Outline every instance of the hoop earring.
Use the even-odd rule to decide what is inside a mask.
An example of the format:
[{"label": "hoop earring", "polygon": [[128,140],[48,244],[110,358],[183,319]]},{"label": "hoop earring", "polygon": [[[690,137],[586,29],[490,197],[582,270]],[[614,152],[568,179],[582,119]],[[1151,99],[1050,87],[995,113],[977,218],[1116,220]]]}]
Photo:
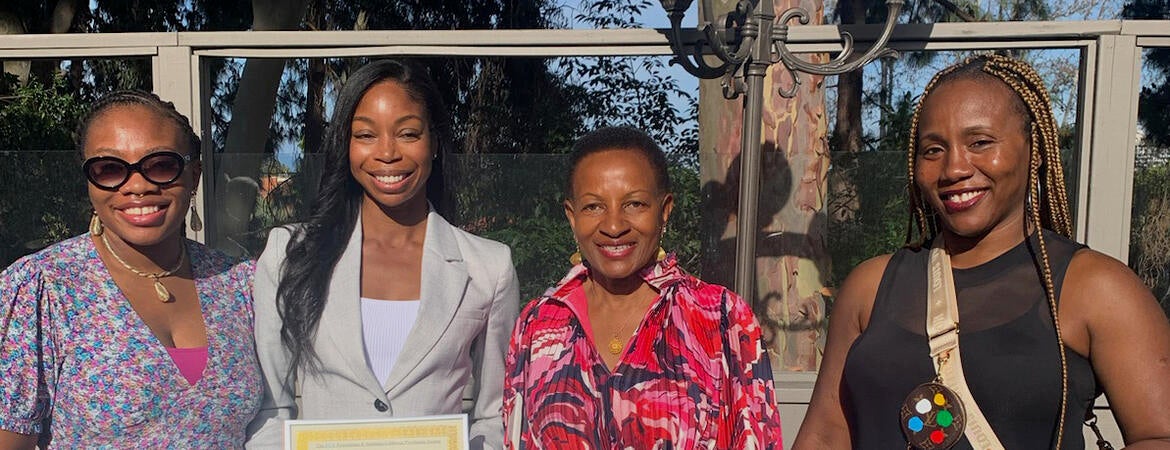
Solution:
[{"label": "hoop earring", "polygon": [[191,216],[190,221],[190,226],[191,230],[197,232],[202,231],[203,227],[203,223],[199,217],[195,203],[196,191],[193,191],[192,196],[192,200],[190,206],[190,212]]},{"label": "hoop earring", "polygon": [[1025,212],[1030,213],[1036,206],[1036,199],[1033,198],[1033,192],[1034,192],[1038,195],[1040,194],[1041,186],[1040,181],[1038,176],[1034,181],[1035,185],[1034,191],[1030,185],[1026,191],[1025,204]]},{"label": "hoop earring", "polygon": [[100,219],[94,210],[89,226],[89,232],[94,236],[101,236],[104,231],[104,228]]}]

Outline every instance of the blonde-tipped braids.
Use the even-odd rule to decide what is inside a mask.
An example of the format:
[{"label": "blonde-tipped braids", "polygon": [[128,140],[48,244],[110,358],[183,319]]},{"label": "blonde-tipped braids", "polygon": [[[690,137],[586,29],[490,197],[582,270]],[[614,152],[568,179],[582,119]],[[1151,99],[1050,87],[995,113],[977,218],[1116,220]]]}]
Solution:
[{"label": "blonde-tipped braids", "polygon": [[927,85],[913,114],[907,156],[910,221],[908,225],[906,244],[915,247],[920,247],[928,240],[935,238],[941,230],[941,224],[919,188],[915,177],[919,122],[922,106],[933,90],[942,84],[959,79],[999,80],[1017,95],[1012,100],[1013,109],[1023,117],[1030,147],[1027,198],[1024,206],[1028,224],[1036,233],[1038,249],[1033,259],[1040,272],[1056,335],[1060,359],[1062,395],[1054,448],[1061,448],[1063,438],[1068,391],[1067,359],[1059,321],[1058,306],[1050,263],[1043,232],[1049,230],[1071,239],[1071,216],[1068,210],[1067,195],[1060,155],[1058,130],[1052,113],[1050,97],[1042,79],[1030,65],[1022,61],[1000,55],[989,54],[970,57],[937,73]]}]

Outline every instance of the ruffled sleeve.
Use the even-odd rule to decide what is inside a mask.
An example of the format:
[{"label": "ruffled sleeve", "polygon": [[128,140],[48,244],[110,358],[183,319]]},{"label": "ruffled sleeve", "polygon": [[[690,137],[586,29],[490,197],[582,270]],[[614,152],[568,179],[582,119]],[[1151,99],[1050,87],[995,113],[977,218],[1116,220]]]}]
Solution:
[{"label": "ruffled sleeve", "polygon": [[508,351],[505,358],[505,376],[502,411],[504,426],[504,449],[517,449],[526,447],[524,428],[527,421],[525,417],[524,405],[525,379],[529,354],[529,344],[526,334],[526,328],[529,319],[532,315],[539,300],[533,300],[519,316],[514,326]]},{"label": "ruffled sleeve", "polygon": [[[47,386],[53,386],[51,378],[53,371],[46,369],[54,366],[54,353],[51,339],[48,300],[45,296],[44,280],[35,257],[31,256],[20,260],[0,273],[0,429],[23,434],[39,434],[43,425],[37,416],[52,407],[48,404],[38,405],[38,358],[45,369],[43,373]],[[41,344],[37,343],[38,329],[38,306],[41,310],[40,318]]]},{"label": "ruffled sleeve", "polygon": [[762,344],[760,327],[749,306],[738,295],[725,290],[726,313],[723,325],[728,355],[729,378],[733,404],[730,410],[735,411],[732,437],[734,441],[730,448],[741,449],[778,449],[782,447],[782,437],[780,417],[776,403],[770,359]]}]

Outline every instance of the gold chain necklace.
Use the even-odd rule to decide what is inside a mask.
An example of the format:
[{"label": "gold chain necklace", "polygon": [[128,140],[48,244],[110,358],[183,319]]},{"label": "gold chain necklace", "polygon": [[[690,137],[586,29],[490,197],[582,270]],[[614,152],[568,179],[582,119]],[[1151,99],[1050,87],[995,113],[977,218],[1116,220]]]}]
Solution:
[{"label": "gold chain necklace", "polygon": [[623,327],[614,332],[609,343],[609,350],[611,354],[616,356],[621,354],[622,350],[625,348],[625,344],[624,340],[620,338],[621,331],[626,328],[624,325]]},{"label": "gold chain necklace", "polygon": [[180,256],[174,267],[166,271],[155,273],[143,272],[131,266],[116,253],[109,242],[104,232],[100,237],[106,248],[116,261],[121,264],[124,268],[141,277],[153,280],[155,291],[160,301],[164,303],[168,303],[172,301],[172,296],[159,279],[170,276],[176,271],[180,269],[186,257],[186,251],[185,246],[180,242]]},{"label": "gold chain necklace", "polygon": [[[608,345],[608,350],[612,355],[617,356],[621,354],[625,347],[626,342],[621,337],[623,329],[624,331],[629,326],[632,320],[627,320],[621,327],[614,331]],[[589,285],[595,289],[596,289],[594,282]],[[632,317],[637,318],[637,315],[632,315]]]}]

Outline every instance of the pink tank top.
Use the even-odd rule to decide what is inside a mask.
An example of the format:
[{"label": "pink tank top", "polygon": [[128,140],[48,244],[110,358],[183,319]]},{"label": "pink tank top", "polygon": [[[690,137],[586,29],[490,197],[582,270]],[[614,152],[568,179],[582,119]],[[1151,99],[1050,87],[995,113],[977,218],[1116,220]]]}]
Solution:
[{"label": "pink tank top", "polygon": [[207,364],[208,358],[208,347],[185,348],[166,348],[169,354],[183,376],[191,385],[195,385],[201,378],[202,373]]}]

